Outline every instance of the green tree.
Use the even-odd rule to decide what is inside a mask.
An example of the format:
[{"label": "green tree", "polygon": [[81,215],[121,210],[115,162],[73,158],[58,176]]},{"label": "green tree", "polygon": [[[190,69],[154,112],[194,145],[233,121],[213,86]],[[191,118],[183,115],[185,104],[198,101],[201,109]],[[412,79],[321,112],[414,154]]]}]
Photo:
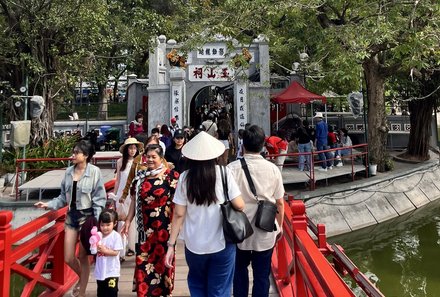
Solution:
[{"label": "green tree", "polygon": [[[212,1],[203,1],[215,6],[208,9],[201,9],[202,26],[212,25],[203,31],[212,34],[219,32],[227,36],[232,36],[243,42],[249,42],[260,33],[266,34],[270,41],[272,57],[284,63],[291,57],[299,58],[295,52],[303,48],[323,66],[323,71],[334,76],[323,80],[320,87],[328,87],[335,84],[342,93],[358,88],[359,74],[362,70],[365,83],[368,118],[368,134],[370,161],[379,164],[379,170],[383,170],[386,157],[385,150],[387,135],[389,129],[385,112],[385,94],[386,80],[400,71],[409,73],[411,68],[420,71],[429,69],[428,61],[434,56],[434,60],[438,61],[439,34],[439,5],[434,1],[420,1],[398,2],[389,0],[376,2],[362,0],[352,1],[289,1],[277,2],[265,0],[251,1],[231,0],[219,3]],[[414,126],[411,133],[421,130]],[[423,134],[425,140],[429,135]],[[421,121],[415,121],[416,126]]]},{"label": "green tree", "polygon": [[42,95],[45,100],[45,109],[40,118],[33,119],[32,130],[32,143],[35,145],[51,137],[56,105],[62,103],[66,97],[71,97],[71,91],[70,87],[78,75],[86,75],[90,64],[88,46],[94,38],[95,29],[103,20],[104,1],[77,1],[45,0],[23,0],[13,1],[0,0],[0,23],[4,30],[0,32],[0,36],[7,46],[0,51],[1,59],[4,63],[0,79],[10,81],[15,92],[29,80],[29,95]]},{"label": "green tree", "polygon": [[114,76],[116,81],[113,96],[116,97],[117,87],[117,80],[127,71],[146,75],[148,68],[147,62],[151,45],[160,33],[165,23],[164,16],[160,14],[169,11],[161,6],[156,5],[154,1],[152,3],[141,1],[108,1],[105,19],[105,21],[97,34],[100,37],[92,43],[93,58],[93,79],[96,83],[98,88],[99,106],[98,119],[107,119],[107,104],[108,99],[105,92],[109,76]]},{"label": "green tree", "polygon": [[[316,9],[318,21],[325,30],[327,39],[337,40],[340,45],[337,49],[341,54],[347,57],[353,57],[362,64],[366,83],[368,106],[368,131],[370,160],[379,165],[379,170],[384,170],[385,150],[388,128],[385,111],[385,99],[384,95],[386,79],[392,76],[398,71],[408,71],[412,68],[422,71],[427,65],[427,61],[431,58],[425,53],[431,53],[436,47],[438,52],[438,22],[439,8],[438,3],[427,1],[402,2],[388,1],[375,2],[363,1],[350,2],[334,1],[333,3],[325,2]],[[410,138],[419,137],[424,138],[416,143],[427,143],[429,129],[425,129],[419,126],[426,127],[426,120],[430,121],[430,115],[423,120],[413,121]],[[433,105],[426,101],[424,103],[418,102],[411,104],[414,115],[421,108],[426,110],[424,114],[431,115]],[[422,152],[409,149],[415,156],[420,154],[423,159],[427,153],[425,145]],[[424,130],[424,133],[417,136],[413,134]]]}]

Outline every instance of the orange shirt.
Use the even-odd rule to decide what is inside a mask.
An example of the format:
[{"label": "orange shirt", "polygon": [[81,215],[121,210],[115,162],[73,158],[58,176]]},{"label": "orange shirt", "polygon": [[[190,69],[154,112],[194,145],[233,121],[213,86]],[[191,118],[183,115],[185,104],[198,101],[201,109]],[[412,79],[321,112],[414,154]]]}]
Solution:
[{"label": "orange shirt", "polygon": [[267,138],[266,139],[266,149],[268,150],[269,154],[278,154],[279,152],[279,150],[287,150],[288,143],[284,140],[279,137],[275,136],[271,136]]}]

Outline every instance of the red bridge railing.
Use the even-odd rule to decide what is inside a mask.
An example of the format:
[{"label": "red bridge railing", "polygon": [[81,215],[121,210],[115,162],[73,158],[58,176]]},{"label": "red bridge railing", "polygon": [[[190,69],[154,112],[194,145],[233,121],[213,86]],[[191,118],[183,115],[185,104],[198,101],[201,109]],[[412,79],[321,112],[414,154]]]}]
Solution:
[{"label": "red bridge railing", "polygon": [[[289,202],[285,201],[285,217],[283,225],[284,236],[278,242],[272,258],[272,271],[281,297],[297,297],[310,296],[334,297],[355,296],[351,289],[343,280],[339,273],[343,275],[349,274],[358,285],[368,296],[379,297],[384,296],[348,258],[340,247],[335,244],[331,245],[327,243],[325,233],[325,226],[321,224],[315,225],[307,218],[304,203],[290,196]],[[315,235],[316,239],[311,238],[309,231]]]},{"label": "red bridge railing", "polygon": [[[349,274],[358,285],[370,297],[383,297],[383,295],[347,257],[339,246],[327,243],[325,232],[325,226],[321,224],[315,225],[307,218],[304,203],[290,196],[285,203],[285,217],[283,226],[284,234],[277,244],[272,259],[272,269],[280,297],[302,297],[306,296],[333,297],[355,296],[351,289],[343,280],[341,275]],[[30,296],[37,283],[47,289],[40,296],[63,296],[76,282],[79,277],[65,264],[63,250],[66,208],[55,211],[51,211],[28,223],[16,229],[12,229],[10,224],[13,214],[9,211],[0,211],[0,296],[9,296],[11,275],[15,273],[24,277],[27,281],[21,293],[21,297]],[[106,191],[111,190],[114,181],[106,183]],[[43,229],[47,228],[26,241],[26,237]],[[314,234],[316,238],[312,238],[310,234]]]},{"label": "red bridge railing", "polygon": [[[21,294],[22,297],[29,297],[37,284],[47,289],[39,296],[63,296],[78,279],[77,275],[65,264],[64,257],[64,224],[67,207],[56,211],[51,211],[16,229],[12,229],[11,224],[13,213],[10,211],[0,211],[0,296],[10,296],[10,291],[11,275],[15,273],[25,278],[27,281]],[[28,236],[37,232],[40,232],[31,238],[25,239]],[[40,230],[46,228],[43,232]]]},{"label": "red bridge railing", "polygon": [[[16,159],[16,166],[14,186],[14,191],[17,201],[20,197],[19,188],[19,178],[22,173],[31,172],[44,172],[57,169],[64,169],[67,167],[58,165],[65,163],[66,165],[70,165],[70,161],[74,159],[71,157],[65,157],[61,158],[36,158],[20,159]],[[92,164],[96,165],[100,162],[104,161],[108,161],[117,162],[115,161],[121,157],[117,155],[115,156],[94,156],[92,159]],[[41,169],[39,168],[29,169],[31,168],[26,168],[27,165],[32,164],[40,163],[41,162],[50,162],[53,167],[49,167]]]},{"label": "red bridge railing", "polygon": [[[283,156],[287,158],[297,159],[301,156],[308,157],[310,158],[311,164],[305,164],[308,166],[308,170],[303,171],[309,178],[310,190],[315,190],[316,179],[315,170],[315,166],[320,166],[324,161],[319,160],[319,153],[330,153],[334,156],[327,160],[333,162],[339,161],[335,158],[336,151],[346,150],[349,151],[349,154],[344,155],[343,158],[350,161],[348,163],[351,169],[351,174],[353,182],[355,179],[355,172],[354,168],[357,159],[362,160],[362,163],[365,167],[365,176],[369,177],[368,176],[368,144],[364,143],[351,146],[344,147],[330,148],[325,150],[300,153],[298,152],[293,153],[277,154],[269,154],[264,157],[269,160],[274,160],[276,157]],[[283,167],[296,167],[300,164],[298,162],[292,162],[289,160],[284,162]]]}]

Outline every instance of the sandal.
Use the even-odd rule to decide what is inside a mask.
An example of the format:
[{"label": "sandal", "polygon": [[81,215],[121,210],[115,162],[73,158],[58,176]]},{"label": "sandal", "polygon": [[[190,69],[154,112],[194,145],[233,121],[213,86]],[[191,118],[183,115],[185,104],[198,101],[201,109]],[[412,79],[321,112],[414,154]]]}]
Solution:
[{"label": "sandal", "polygon": [[126,256],[133,256],[134,255],[134,251],[130,249],[128,249],[127,253],[126,251]]},{"label": "sandal", "polygon": [[75,284],[72,290],[71,296],[74,297],[79,297],[80,295],[80,286],[79,282],[76,284]]}]

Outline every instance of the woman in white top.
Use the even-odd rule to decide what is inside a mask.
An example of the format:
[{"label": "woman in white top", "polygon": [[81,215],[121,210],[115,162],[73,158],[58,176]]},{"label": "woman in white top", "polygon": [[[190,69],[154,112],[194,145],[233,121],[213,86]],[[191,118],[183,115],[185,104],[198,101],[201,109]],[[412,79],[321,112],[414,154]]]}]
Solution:
[{"label": "woman in white top", "polygon": [[353,145],[351,139],[348,134],[348,130],[344,129],[346,128],[342,128],[338,130],[339,140],[338,147],[345,147],[345,149],[339,150],[336,151],[336,166],[338,167],[343,166],[343,163],[340,157],[350,155],[352,154],[352,149],[347,147],[351,147]]},{"label": "woman in white top", "polygon": [[[183,147],[182,152],[189,161],[189,169],[181,174],[173,200],[175,206],[170,237],[168,243],[169,248],[166,255],[165,262],[166,267],[172,267],[176,242],[179,231],[182,226],[182,236],[185,242],[185,256],[189,268],[188,277],[188,285],[191,296],[203,296],[230,297],[235,264],[236,245],[225,242],[222,225],[222,218],[220,206],[225,200],[222,183],[220,166],[216,165],[218,157],[224,153],[225,146],[219,141],[203,131],[198,134]],[[235,210],[243,211],[244,203],[237,185],[230,170],[225,167],[228,184],[228,195]]]},{"label": "woman in white top", "polygon": [[[119,221],[117,230],[120,232],[127,215],[131,201],[131,195],[127,195],[127,198],[123,202],[119,202],[127,182],[127,180],[134,158],[143,152],[144,145],[136,140],[136,138],[129,137],[125,140],[124,144],[119,148],[123,158],[118,159],[117,164],[116,180],[114,188],[117,194],[113,195],[109,195],[116,201],[116,208],[118,215],[118,219]],[[124,241],[124,247],[120,254],[121,260],[125,260],[125,255],[132,256],[134,253],[136,238],[136,228],[135,224],[132,224],[129,229],[128,235]]]}]

